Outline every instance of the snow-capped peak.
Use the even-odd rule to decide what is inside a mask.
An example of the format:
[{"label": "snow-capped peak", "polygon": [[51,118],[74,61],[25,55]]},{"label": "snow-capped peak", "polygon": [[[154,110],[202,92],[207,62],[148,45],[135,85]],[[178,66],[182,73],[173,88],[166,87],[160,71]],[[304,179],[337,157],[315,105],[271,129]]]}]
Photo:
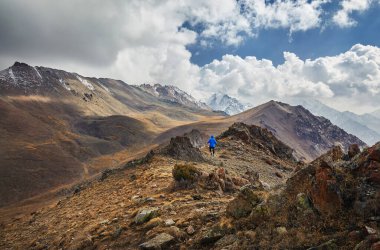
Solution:
[{"label": "snow-capped peak", "polygon": [[9,69],[9,74],[15,84],[17,84],[17,80],[13,72],[12,68]]},{"label": "snow-capped peak", "polygon": [[207,104],[214,110],[223,111],[226,113],[230,115],[234,115],[242,112],[252,107],[248,104],[243,104],[236,99],[225,94],[219,92],[214,94],[207,100]]},{"label": "snow-capped peak", "polygon": [[179,103],[186,106],[193,108],[203,109],[210,110],[210,108],[204,103],[195,99],[195,98],[186,92],[173,85],[169,85],[153,84],[155,85],[147,84],[143,84],[138,87],[149,93],[161,99],[167,100]]}]

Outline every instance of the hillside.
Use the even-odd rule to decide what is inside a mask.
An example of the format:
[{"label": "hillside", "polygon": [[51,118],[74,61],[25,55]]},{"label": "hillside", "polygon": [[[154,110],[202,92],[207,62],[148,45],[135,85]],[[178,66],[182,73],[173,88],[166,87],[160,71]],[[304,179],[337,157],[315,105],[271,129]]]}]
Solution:
[{"label": "hillside", "polygon": [[[344,154],[339,147],[334,147],[327,153],[306,166],[295,162],[290,148],[276,138],[268,129],[236,122],[218,137],[220,148],[215,158],[210,157],[206,148],[194,148],[189,137],[174,137],[171,143],[162,146],[140,160],[131,162],[120,168],[104,172],[100,178],[66,191],[66,196],[50,205],[30,213],[19,212],[2,218],[0,248],[64,248],[83,249],[102,248],[122,249],[294,249],[375,249],[380,245],[379,224],[379,183],[380,144],[376,145],[361,152],[357,146],[352,146],[349,154]],[[201,156],[196,162],[185,160],[190,153]],[[193,131],[189,136],[200,135],[199,131]],[[1,214],[10,215],[9,211],[3,209]]]},{"label": "hillside", "polygon": [[141,89],[149,93],[154,96],[158,97],[159,99],[168,101],[172,102],[176,102],[185,106],[197,109],[201,109],[210,110],[212,109],[204,103],[196,100],[196,99],[187,93],[183,91],[177,87],[170,85],[166,85],[156,84],[152,85],[148,84],[143,84],[138,86]]},{"label": "hillside", "polygon": [[316,100],[311,99],[293,98],[289,99],[290,103],[294,105],[300,105],[304,107],[314,114],[318,116],[322,116],[328,119],[335,125],[356,136],[366,143],[370,145],[380,141],[380,120],[374,116],[370,114],[357,115],[351,112],[341,112],[330,107]]},{"label": "hillside", "polygon": [[[189,139],[200,133],[195,131],[185,137],[177,137],[170,145],[163,145],[145,157],[141,162],[129,163],[118,169],[104,172],[99,178],[66,191],[66,196],[61,197],[50,206],[41,209],[31,214],[11,209],[13,213],[6,209],[0,210],[5,217],[0,217],[3,222],[0,248],[14,247],[21,248],[37,248],[41,247],[54,248],[60,247],[83,248],[90,247],[101,248],[107,245],[114,249],[125,248],[135,249],[143,242],[159,233],[166,232],[186,241],[190,239],[185,232],[191,225],[194,231],[189,230],[191,237],[197,238],[224,213],[224,208],[241,186],[248,184],[263,185],[268,189],[284,184],[286,180],[299,165],[293,159],[291,149],[278,140],[268,131],[259,127],[242,124],[235,124],[218,138],[220,149],[215,158],[210,158],[207,149],[203,146],[199,149],[192,146]],[[182,181],[176,182],[172,176],[173,167],[177,165],[194,167],[201,172],[197,183]],[[134,221],[137,212],[144,208],[148,210],[159,208],[159,216],[146,224]],[[197,162],[187,161],[189,153],[201,155]]]},{"label": "hillside", "polygon": [[77,74],[43,67],[33,67],[23,63],[15,63],[13,66],[0,72],[0,206],[21,200],[73,182],[88,178],[105,168],[116,167],[143,151],[148,152],[156,135],[170,128],[220,115],[208,110],[185,106],[177,102],[168,102],[150,94],[135,86],[131,86],[121,81],[103,78],[99,79],[83,77]]},{"label": "hillside", "polygon": [[315,116],[301,106],[291,106],[287,104],[273,101],[261,105],[234,116],[224,118],[220,118],[205,122],[198,122],[193,124],[180,126],[169,130],[163,133],[156,138],[155,142],[162,142],[173,136],[187,132],[194,128],[196,128],[209,134],[218,134],[229,126],[235,122],[243,122],[247,124],[252,124],[260,126],[269,130],[279,139],[295,150],[296,158],[308,161],[312,160],[326,152],[334,145],[338,143],[342,145],[345,150],[349,145],[356,143],[362,146],[366,144],[356,137],[347,133],[340,128],[334,125],[326,118]]}]

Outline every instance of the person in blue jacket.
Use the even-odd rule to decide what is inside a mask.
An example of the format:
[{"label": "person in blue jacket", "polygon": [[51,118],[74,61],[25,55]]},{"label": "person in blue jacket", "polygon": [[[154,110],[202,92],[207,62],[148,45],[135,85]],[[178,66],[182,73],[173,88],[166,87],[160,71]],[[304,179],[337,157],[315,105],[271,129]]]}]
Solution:
[{"label": "person in blue jacket", "polygon": [[213,155],[214,157],[215,151],[215,149],[217,142],[213,135],[212,134],[209,140],[208,139],[209,149],[212,157]]}]

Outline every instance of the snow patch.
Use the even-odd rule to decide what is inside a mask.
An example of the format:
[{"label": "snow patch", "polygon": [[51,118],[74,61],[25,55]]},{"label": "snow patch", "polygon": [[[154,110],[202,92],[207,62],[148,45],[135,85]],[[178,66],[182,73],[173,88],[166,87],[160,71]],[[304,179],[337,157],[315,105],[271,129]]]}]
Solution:
[{"label": "snow patch", "polygon": [[105,86],[99,82],[97,83],[105,90],[110,93],[112,92]]},{"label": "snow patch", "polygon": [[89,82],[85,79],[83,79],[79,76],[78,75],[76,76],[79,81],[85,86],[89,89],[91,90],[95,90],[94,86]]},{"label": "snow patch", "polygon": [[59,81],[66,90],[70,91],[71,89],[66,83],[63,79],[59,79]]},{"label": "snow patch", "polygon": [[236,99],[225,94],[221,93],[214,93],[207,101],[207,103],[213,110],[218,111],[218,110],[223,111],[230,115],[234,115],[243,112],[251,107],[251,105],[247,104],[243,104]]},{"label": "snow patch", "polygon": [[39,78],[42,79],[42,77],[40,73],[39,72],[36,67],[33,67],[33,68],[36,72]]},{"label": "snow patch", "polygon": [[9,69],[9,74],[10,76],[13,80],[15,84],[17,84],[17,80],[14,74],[12,69]]}]

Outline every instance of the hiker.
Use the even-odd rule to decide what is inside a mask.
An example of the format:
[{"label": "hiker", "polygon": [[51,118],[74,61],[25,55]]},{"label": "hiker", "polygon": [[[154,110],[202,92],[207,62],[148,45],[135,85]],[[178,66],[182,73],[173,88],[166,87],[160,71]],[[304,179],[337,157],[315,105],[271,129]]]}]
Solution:
[{"label": "hiker", "polygon": [[209,149],[212,157],[213,155],[214,157],[215,151],[215,147],[217,143],[217,142],[213,135],[212,134],[209,140],[208,139]]}]

